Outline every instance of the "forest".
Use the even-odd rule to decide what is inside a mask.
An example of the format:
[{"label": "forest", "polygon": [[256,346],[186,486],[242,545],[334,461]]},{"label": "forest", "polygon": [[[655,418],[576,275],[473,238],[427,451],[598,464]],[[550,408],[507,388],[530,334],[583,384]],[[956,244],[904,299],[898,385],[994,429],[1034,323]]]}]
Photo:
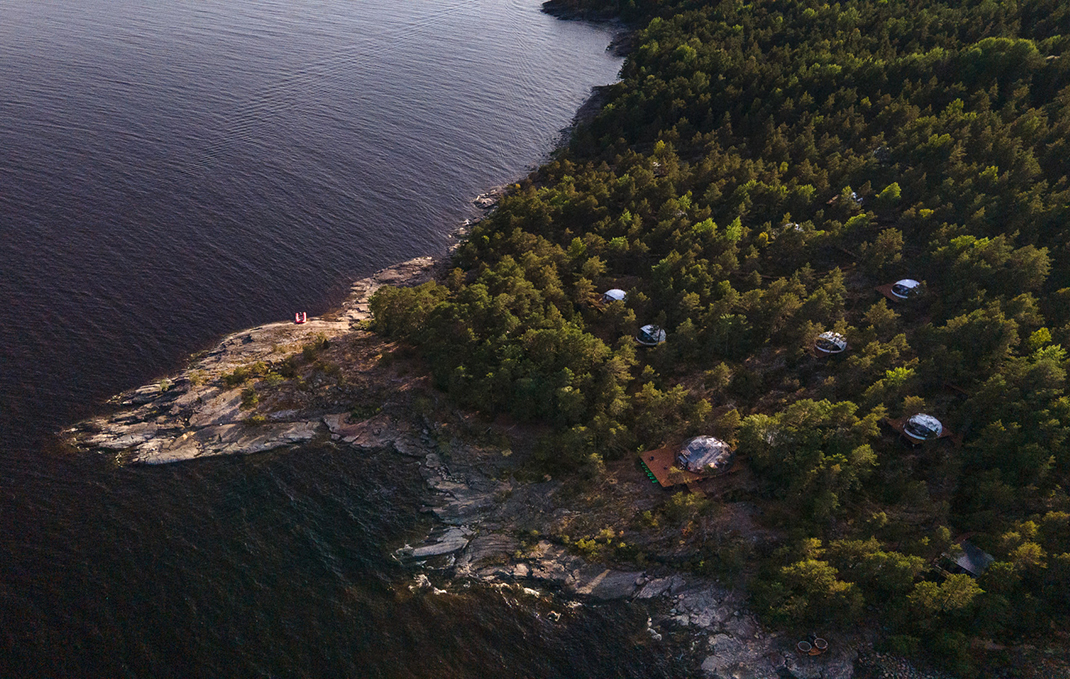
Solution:
[{"label": "forest", "polygon": [[[376,328],[419,352],[438,387],[464,407],[548,426],[540,460],[557,474],[588,474],[601,463],[709,431],[730,442],[759,482],[753,494],[767,509],[764,519],[784,536],[779,547],[749,555],[751,598],[769,624],[795,628],[877,622],[887,649],[925,655],[960,676],[982,676],[998,663],[998,651],[978,652],[980,646],[1063,643],[1070,616],[1070,402],[1066,382],[1070,333],[1070,3],[1047,0],[849,0],[832,4],[810,0],[563,0],[557,4],[594,15],[619,15],[635,27],[634,46],[596,119],[576,129],[569,145],[507,194],[458,249],[448,278],[416,288],[383,288],[372,301]],[[910,446],[886,422],[920,413],[935,416],[952,436]],[[964,537],[995,559],[977,578],[940,568]],[[835,357],[815,354],[814,339],[827,330],[843,335],[849,348]],[[902,279],[918,280],[922,295],[893,299],[876,289]],[[635,333],[648,323],[665,329],[667,341],[652,348],[636,344]],[[627,292],[624,301],[600,302],[611,287]]]}]

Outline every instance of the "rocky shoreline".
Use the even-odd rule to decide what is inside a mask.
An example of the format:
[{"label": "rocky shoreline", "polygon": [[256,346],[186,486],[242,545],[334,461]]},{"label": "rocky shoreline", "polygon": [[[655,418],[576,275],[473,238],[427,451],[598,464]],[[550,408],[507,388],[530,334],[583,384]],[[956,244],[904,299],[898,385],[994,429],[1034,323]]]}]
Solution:
[{"label": "rocky shoreline", "polygon": [[[424,376],[389,358],[393,349],[367,329],[370,296],[382,285],[417,285],[444,273],[445,262],[425,256],[390,267],[355,283],[340,308],[300,325],[289,322],[271,323],[229,335],[170,378],[122,393],[112,400],[116,412],[81,422],[63,434],[76,449],[113,455],[120,464],[164,464],[220,455],[251,454],[321,440],[372,454],[394,454],[416,459],[428,492],[424,510],[438,523],[423,542],[398,548],[395,558],[414,569],[417,586],[430,586],[429,573],[445,587],[472,585],[516,587],[564,600],[567,608],[585,601],[620,600],[647,607],[650,640],[689,655],[706,677],[844,679],[855,676],[858,657],[868,651],[871,639],[865,632],[835,638],[827,654],[814,657],[795,652],[796,639],[764,630],[746,606],[744,594],[714,580],[675,572],[670,567],[611,568],[586,560],[557,537],[587,511],[562,481],[549,478],[517,480],[523,454],[513,455],[502,437],[488,443],[484,434],[494,429],[471,414],[420,406],[435,397]],[[615,488],[653,492],[625,466],[609,474]]]},{"label": "rocky shoreline", "polygon": [[675,654],[688,653],[706,677],[726,679],[793,677],[800,679],[846,679],[856,676],[855,665],[860,650],[870,647],[867,634],[838,638],[827,654],[815,657],[796,653],[794,639],[764,630],[753,613],[747,609],[745,595],[715,581],[661,568],[640,570],[611,568],[586,561],[558,542],[537,537],[536,524],[548,529],[556,519],[570,514],[562,482],[551,479],[526,483],[496,480],[503,465],[500,453],[452,439],[447,462],[439,449],[440,437],[433,427],[416,432],[384,417],[378,424],[359,427],[360,433],[336,432],[342,442],[361,447],[391,446],[401,454],[421,458],[420,471],[433,495],[428,510],[441,522],[422,543],[400,547],[395,557],[417,570],[415,587],[433,587],[426,574],[436,574],[447,588],[477,582],[490,586],[511,586],[530,594],[556,598],[566,610],[579,602],[621,600],[646,607],[651,643],[665,643]]},{"label": "rocky shoreline", "polygon": [[322,418],[312,418],[296,409],[283,409],[264,414],[243,407],[243,388],[232,379],[236,372],[274,364],[298,353],[311,344],[327,342],[355,331],[372,317],[367,303],[381,285],[415,285],[430,280],[443,264],[431,257],[421,257],[387,268],[354,283],[345,301],[336,310],[298,325],[291,321],[270,323],[227,335],[212,349],[195,358],[185,369],[163,380],[121,393],[108,402],[119,411],[86,420],[63,432],[64,438],[76,448],[114,453],[121,463],[140,464],[170,463],[211,456],[256,453],[305,442],[328,433]]}]

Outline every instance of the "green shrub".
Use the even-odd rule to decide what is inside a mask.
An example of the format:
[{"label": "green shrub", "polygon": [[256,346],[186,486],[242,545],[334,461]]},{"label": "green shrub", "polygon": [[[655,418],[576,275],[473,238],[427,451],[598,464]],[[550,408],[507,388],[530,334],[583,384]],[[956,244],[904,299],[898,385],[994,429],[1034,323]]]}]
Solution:
[{"label": "green shrub", "polygon": [[221,379],[225,386],[232,388],[240,385],[249,380],[252,376],[252,372],[248,366],[239,366],[232,371],[221,375]]},{"label": "green shrub", "polygon": [[250,409],[256,406],[259,402],[259,396],[256,390],[252,385],[243,389],[241,393],[241,409]]}]

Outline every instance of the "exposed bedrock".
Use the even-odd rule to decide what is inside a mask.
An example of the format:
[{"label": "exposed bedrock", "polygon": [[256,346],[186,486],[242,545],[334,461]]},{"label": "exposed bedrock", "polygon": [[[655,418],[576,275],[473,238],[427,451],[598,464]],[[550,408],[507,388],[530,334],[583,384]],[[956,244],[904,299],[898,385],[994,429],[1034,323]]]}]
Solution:
[{"label": "exposed bedrock", "polygon": [[195,358],[187,368],[165,379],[122,393],[110,401],[119,408],[111,414],[82,421],[64,433],[67,440],[80,448],[116,454],[123,463],[161,464],[219,455],[251,454],[310,441],[317,436],[327,434],[330,423],[321,422],[321,416],[296,410],[254,412],[244,400],[243,388],[228,386],[223,377],[243,368],[279,361],[300,352],[310,343],[329,340],[358,330],[363,322],[370,319],[369,299],[382,285],[415,285],[432,279],[438,262],[432,257],[420,257],[382,270],[353,284],[346,300],[335,310],[301,324],[288,321],[270,323],[227,335],[214,347]]}]

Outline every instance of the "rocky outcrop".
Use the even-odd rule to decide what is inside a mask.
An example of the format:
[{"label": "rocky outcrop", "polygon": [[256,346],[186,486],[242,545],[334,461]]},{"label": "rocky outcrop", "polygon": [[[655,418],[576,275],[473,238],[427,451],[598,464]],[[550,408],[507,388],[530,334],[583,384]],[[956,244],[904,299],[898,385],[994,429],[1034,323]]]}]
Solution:
[{"label": "rocky outcrop", "polygon": [[330,431],[373,445],[373,436],[349,428],[353,426],[336,418],[325,422],[318,417],[307,417],[298,410],[257,413],[244,406],[242,389],[227,386],[223,376],[241,368],[278,361],[301,351],[307,345],[355,331],[370,318],[369,300],[382,285],[415,285],[431,279],[436,272],[436,259],[422,257],[390,267],[354,283],[347,298],[338,309],[300,324],[289,322],[271,323],[228,335],[210,350],[193,360],[184,371],[159,382],[125,392],[111,401],[120,409],[115,413],[81,422],[65,432],[66,438],[77,447],[116,454],[123,463],[161,464],[218,455],[251,454],[309,441]]},{"label": "rocky outcrop", "polygon": [[390,448],[404,455],[422,458],[427,454],[422,448],[418,437],[414,432],[412,425],[408,421],[386,414],[380,414],[364,420],[352,421],[348,412],[324,416],[323,420],[329,429],[332,439],[359,448],[372,450]]},{"label": "rocky outcrop", "polygon": [[485,211],[489,211],[496,207],[505,192],[505,187],[499,186],[477,196],[472,202],[477,207]]},{"label": "rocky outcrop", "polygon": [[[688,646],[704,676],[714,679],[773,679],[790,676],[799,679],[850,679],[860,651],[869,647],[869,640],[862,634],[831,639],[829,650],[821,656],[801,655],[795,648],[799,640],[765,631],[747,607],[745,595],[708,579],[672,572],[657,576],[641,571],[616,569],[590,564],[561,545],[544,539],[528,545],[514,537],[518,512],[534,513],[539,511],[530,498],[553,496],[556,484],[547,482],[517,487],[482,475],[474,453],[456,449],[445,463],[429,438],[409,431],[393,432],[384,420],[347,429],[353,442],[393,445],[390,437],[416,438],[424,453],[421,472],[439,504],[430,509],[445,525],[432,531],[425,542],[417,546],[406,545],[397,552],[403,562],[419,561],[423,567],[438,571],[455,580],[473,580],[497,586],[543,587],[577,599],[631,601],[652,611],[648,632],[655,641],[685,633],[688,639],[702,638],[701,644]],[[521,492],[538,486],[538,493]]]},{"label": "rocky outcrop", "polygon": [[437,556],[447,555],[464,549],[469,543],[469,539],[472,533],[469,529],[461,527],[449,527],[444,530],[432,533],[424,544],[414,548],[408,544],[396,551],[396,556],[403,561],[418,561]]},{"label": "rocky outcrop", "polygon": [[297,422],[273,423],[250,426],[243,424],[229,424],[215,425],[187,431],[174,437],[154,437],[136,446],[128,461],[134,463],[161,464],[218,455],[247,454],[257,453],[281,447],[310,441],[320,432],[317,422]]},{"label": "rocky outcrop", "polygon": [[707,634],[707,646],[701,668],[709,677],[770,678],[789,675],[801,679],[848,679],[854,676],[854,665],[860,649],[865,647],[866,640],[860,636],[835,639],[826,653],[820,656],[801,655],[794,649],[798,640],[764,631],[753,614],[747,611],[741,594],[705,580],[675,576],[669,586],[659,595],[671,604],[672,623]]},{"label": "rocky outcrop", "polygon": [[586,566],[580,569],[574,581],[570,583],[573,591],[577,594],[606,600],[630,598],[635,592],[641,579],[646,573],[631,571],[620,571],[594,566]]}]

